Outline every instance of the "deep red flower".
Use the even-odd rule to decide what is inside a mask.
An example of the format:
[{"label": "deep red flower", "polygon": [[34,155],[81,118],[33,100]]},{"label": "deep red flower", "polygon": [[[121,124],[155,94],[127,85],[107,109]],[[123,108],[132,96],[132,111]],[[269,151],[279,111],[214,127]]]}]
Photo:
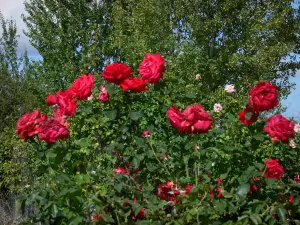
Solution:
[{"label": "deep red flower", "polygon": [[294,201],[294,196],[290,195],[292,196],[289,196],[289,200],[288,201],[289,203],[293,203]]},{"label": "deep red flower", "polygon": [[150,131],[148,130],[144,130],[142,136],[144,138],[151,136],[150,135]]},{"label": "deep red flower", "polygon": [[183,119],[183,118],[182,114],[178,108],[171,106],[168,111],[167,113],[169,120],[170,123],[172,127],[176,128],[179,132],[182,132],[181,123]]},{"label": "deep red flower", "polygon": [[220,187],[216,187],[216,188],[210,191],[210,194],[212,198],[216,197],[219,198],[223,196],[222,192],[222,188]]},{"label": "deep red flower", "polygon": [[118,86],[121,82],[122,81],[128,78],[132,78],[133,76],[132,72],[132,68],[125,64],[121,63],[114,63],[105,67],[105,68],[102,74],[101,74],[108,82],[118,84]]},{"label": "deep red flower", "polygon": [[265,111],[272,109],[277,106],[279,102],[278,99],[279,92],[277,91],[278,87],[274,85],[269,82],[258,82],[256,86],[251,88],[249,92],[249,102],[254,112],[258,112]]},{"label": "deep red flower", "polygon": [[159,81],[163,76],[163,72],[167,71],[166,70],[166,67],[164,66],[165,62],[164,58],[160,55],[158,54],[149,54],[149,53],[145,55],[145,56],[139,67],[139,72],[142,78],[145,83],[158,83]]},{"label": "deep red flower", "polygon": [[157,191],[157,195],[159,199],[167,201],[171,201],[175,203],[176,203],[176,198],[175,200],[174,194],[169,193],[172,192],[174,187],[175,187],[175,185],[174,183],[169,181],[170,182],[167,182],[160,184]]},{"label": "deep red flower", "polygon": [[189,184],[187,184],[185,190],[185,194],[189,195],[191,192],[193,188],[193,186]]},{"label": "deep red flower", "polygon": [[57,139],[64,139],[68,138],[69,134],[69,129],[68,131],[69,126],[67,122],[64,118],[60,117],[55,117],[57,118],[49,118],[42,123],[40,127],[39,139],[42,140],[43,140],[48,144],[53,143],[57,141]]},{"label": "deep red flower", "polygon": [[28,139],[34,136],[39,133],[39,128],[42,122],[47,119],[47,115],[41,114],[39,110],[36,110],[31,113],[25,113],[17,122],[16,131],[17,129],[17,134],[19,134],[20,138],[24,139]]},{"label": "deep red flower", "polygon": [[97,215],[92,217],[92,220],[95,221],[99,221],[103,220],[103,218],[100,214],[99,212]]},{"label": "deep red flower", "polygon": [[116,174],[128,174],[129,176],[130,172],[130,171],[125,168],[120,167],[114,170],[115,175]]},{"label": "deep red flower", "polygon": [[272,138],[276,140],[280,140],[283,142],[288,142],[289,138],[293,138],[294,136],[294,123],[290,121],[281,115],[277,115],[275,116],[271,116],[268,120],[264,129],[265,132],[269,134]]},{"label": "deep red flower", "polygon": [[135,78],[130,78],[123,80],[120,84],[121,88],[125,91],[129,91],[141,92],[145,92],[149,90],[146,87],[146,83],[145,85],[144,81],[139,78],[133,77]]},{"label": "deep red flower", "polygon": [[217,178],[217,182],[221,185],[223,185],[224,184],[224,180],[220,179],[222,178]]},{"label": "deep red flower", "polygon": [[171,126],[176,127],[179,132],[192,133],[207,133],[208,131],[212,126],[212,118],[209,113],[205,111],[201,104],[193,104],[186,108],[182,114],[177,107],[170,107],[168,111],[168,117],[171,124]]},{"label": "deep red flower", "polygon": [[87,75],[83,74],[82,74],[80,78],[76,79],[72,85],[69,90],[72,96],[73,97],[77,98],[79,100],[86,100],[90,95],[91,97],[93,86],[94,88],[94,76],[90,74]]},{"label": "deep red flower", "polygon": [[[239,117],[240,121],[248,127],[250,125],[258,120],[259,114],[258,112],[254,112],[251,107],[250,105],[247,105],[244,111],[239,112]],[[248,120],[246,117],[247,117],[247,114],[251,114],[251,116]]]},{"label": "deep red flower", "polygon": [[265,178],[269,179],[272,178],[279,179],[283,176],[284,172],[284,170],[283,166],[278,163],[278,159],[268,159],[270,160],[266,160],[264,163],[267,167],[267,169],[265,173],[264,174]]},{"label": "deep red flower", "polygon": [[258,187],[256,184],[251,184],[250,187],[250,192],[249,190],[250,194],[256,193],[254,192],[258,191],[259,188]]},{"label": "deep red flower", "polygon": [[57,107],[53,112],[56,117],[69,116],[71,117],[74,116],[77,106],[77,104],[75,100],[70,96],[73,94],[68,91],[70,90],[66,90],[64,91],[58,91],[56,95],[57,100],[56,105],[57,103]]},{"label": "deep red flower", "polygon": [[51,106],[57,104],[57,96],[54,94],[49,94],[46,100],[47,105]]}]

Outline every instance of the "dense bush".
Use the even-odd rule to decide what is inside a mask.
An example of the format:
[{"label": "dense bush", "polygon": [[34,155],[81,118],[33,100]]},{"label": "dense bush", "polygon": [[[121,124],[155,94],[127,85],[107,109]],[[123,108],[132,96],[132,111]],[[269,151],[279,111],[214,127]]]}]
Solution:
[{"label": "dense bush", "polygon": [[140,78],[132,74],[138,70],[120,62],[106,66],[101,76],[88,74],[77,79],[68,90],[62,90],[48,96],[46,100],[47,104],[53,107],[53,117],[43,114],[38,110],[23,115],[17,123],[17,131],[21,138],[28,139],[29,144],[35,147],[35,153],[42,161],[39,171],[42,175],[35,181],[28,194],[20,199],[20,206],[34,205],[36,212],[29,222],[41,222],[45,224],[230,224],[252,224],[300,223],[299,168],[299,137],[293,138],[295,133],[300,133],[300,126],[279,115],[273,109],[278,105],[279,91],[276,84],[268,82],[253,83],[251,90],[235,89],[232,84],[207,93],[201,87],[208,85],[201,78],[201,74],[192,74],[183,78],[174,76],[159,54],[147,54],[139,67]]}]

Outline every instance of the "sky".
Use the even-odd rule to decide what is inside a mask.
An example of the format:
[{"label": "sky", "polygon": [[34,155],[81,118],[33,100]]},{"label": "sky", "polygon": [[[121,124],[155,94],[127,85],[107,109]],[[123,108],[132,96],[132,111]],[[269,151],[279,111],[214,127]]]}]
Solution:
[{"label": "sky", "polygon": [[[24,0],[0,0],[0,10],[3,15],[5,19],[10,19],[15,20],[18,30],[18,34],[20,35],[18,53],[21,54],[27,49],[29,57],[33,59],[38,59],[40,58],[39,54],[35,48],[31,46],[28,39],[23,32],[23,30],[26,30],[26,26],[21,18],[21,14],[25,12],[23,4]],[[300,71],[298,71],[295,77],[291,78],[290,81],[296,84],[295,88],[288,97],[288,98],[281,103],[287,107],[287,111],[283,114],[288,117],[295,117],[300,121]]]}]

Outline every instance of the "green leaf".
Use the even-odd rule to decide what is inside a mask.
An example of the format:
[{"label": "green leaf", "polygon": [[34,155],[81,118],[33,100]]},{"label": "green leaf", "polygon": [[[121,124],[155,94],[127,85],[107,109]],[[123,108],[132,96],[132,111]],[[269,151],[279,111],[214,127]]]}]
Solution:
[{"label": "green leaf", "polygon": [[119,183],[114,185],[115,189],[120,193],[122,189],[123,185],[123,183],[121,182]]},{"label": "green leaf", "polygon": [[279,207],[278,210],[278,215],[280,219],[282,222],[286,222],[286,211],[283,207]]},{"label": "green leaf", "polygon": [[237,191],[237,195],[240,197],[244,197],[248,194],[250,189],[250,184],[248,183],[244,183],[246,184],[242,184],[238,187]]},{"label": "green leaf", "polygon": [[117,110],[111,110],[109,111],[103,111],[103,115],[108,118],[112,120],[114,120],[115,119],[117,114]]},{"label": "green leaf", "polygon": [[46,157],[49,159],[54,158],[58,155],[57,154],[51,151],[48,151],[46,154]]},{"label": "green leaf", "polygon": [[129,115],[130,118],[135,121],[139,119],[139,118],[143,116],[143,113],[139,111],[135,111],[137,112],[130,112]]}]

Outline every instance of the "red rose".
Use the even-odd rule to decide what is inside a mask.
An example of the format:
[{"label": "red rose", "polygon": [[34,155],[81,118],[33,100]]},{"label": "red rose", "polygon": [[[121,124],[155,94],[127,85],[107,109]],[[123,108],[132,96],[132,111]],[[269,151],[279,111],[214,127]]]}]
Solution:
[{"label": "red rose", "polygon": [[213,200],[214,196],[215,197],[219,198],[223,196],[222,192],[222,188],[220,187],[218,187],[210,191],[210,194]]},{"label": "red rose", "polygon": [[185,109],[183,113],[180,112],[178,108],[172,107],[168,110],[168,117],[170,122],[173,127],[177,128],[179,132],[192,133],[207,133],[208,131],[212,126],[212,118],[209,113],[205,111],[201,104],[194,104]]},{"label": "red rose", "polygon": [[97,215],[92,217],[92,220],[95,221],[99,221],[103,220],[103,218],[100,214],[99,212]]},{"label": "red rose", "polygon": [[295,202],[294,201],[294,196],[291,195],[289,198],[288,202],[291,203]]},{"label": "red rose", "polygon": [[165,153],[162,154],[162,155],[164,159],[168,159],[168,155]]},{"label": "red rose", "polygon": [[264,162],[264,163],[267,167],[267,169],[264,175],[264,177],[268,179],[272,178],[279,179],[283,176],[284,172],[283,166],[278,163],[278,159],[273,160],[271,159]]},{"label": "red rose", "polygon": [[130,90],[132,91],[141,92],[145,92],[149,90],[146,87],[146,83],[145,85],[144,81],[139,78],[133,77],[135,78],[129,78],[122,81],[120,85],[123,90],[126,91]]},{"label": "red rose", "polygon": [[55,94],[49,94],[46,100],[46,103],[50,106],[57,104],[57,98]]},{"label": "red rose", "polygon": [[256,86],[251,88],[249,92],[249,102],[254,112],[259,112],[268,110],[272,109],[277,106],[279,102],[278,99],[279,92],[277,90],[278,87],[275,85],[273,85],[269,82],[258,82]]},{"label": "red rose", "polygon": [[121,82],[122,81],[128,78],[132,78],[133,77],[132,70],[128,65],[121,63],[115,63],[107,66],[105,68],[102,74],[102,75],[107,81],[111,83],[120,84]]},{"label": "red rose", "polygon": [[271,116],[268,120],[264,129],[264,131],[270,135],[273,139],[274,140],[280,140],[283,142],[288,142],[288,139],[294,137],[294,123],[290,121],[281,115],[277,115],[275,116]]},{"label": "red rose", "polygon": [[47,115],[41,114],[39,110],[36,110],[31,113],[25,113],[17,122],[16,131],[17,129],[17,134],[19,134],[21,139],[28,139],[39,133],[39,128],[42,122],[47,119]]},{"label": "red rose", "polygon": [[223,185],[224,184],[224,180],[220,179],[222,178],[217,178],[217,182],[221,185]]},{"label": "red rose", "polygon": [[165,62],[164,58],[158,54],[146,54],[143,61],[142,62],[139,67],[139,72],[142,78],[145,83],[158,83],[161,78],[163,77],[163,72],[167,71],[166,70],[166,67],[164,66]]},{"label": "red rose", "polygon": [[251,184],[250,189],[250,194],[252,194],[257,191],[258,191],[258,186],[255,184]]},{"label": "red rose", "polygon": [[50,118],[46,120],[41,124],[39,138],[40,140],[44,140],[47,144],[53,143],[57,141],[57,139],[64,139],[68,138],[69,134],[68,126],[69,128],[69,126],[67,122],[64,118],[60,117],[55,117],[57,118]]},{"label": "red rose", "polygon": [[175,204],[176,202],[176,198],[175,200],[174,194],[169,193],[172,192],[174,187],[175,186],[173,182],[166,182],[161,184],[160,184],[158,188],[157,195],[159,199],[164,200],[169,202],[170,201],[174,202]]},{"label": "red rose", "polygon": [[[239,117],[240,121],[248,127],[248,126],[257,121],[258,117],[259,117],[259,113],[258,112],[254,112],[251,108],[251,106],[247,105],[244,111],[239,112]],[[251,117],[248,119],[247,120],[246,115],[249,113],[251,113]]]},{"label": "red rose", "polygon": [[193,186],[189,184],[187,184],[185,190],[185,194],[189,195],[191,192],[193,188]]},{"label": "red rose", "polygon": [[170,107],[167,113],[168,115],[169,121],[172,127],[175,127],[179,132],[183,132],[181,130],[182,114],[178,108],[171,106],[173,107]]},{"label": "red rose", "polygon": [[142,135],[143,138],[149,137],[150,135],[150,131],[148,130],[144,130],[143,134]]},{"label": "red rose", "polygon": [[120,167],[114,170],[115,175],[116,174],[128,174],[129,176],[130,172],[130,171],[125,168],[122,168]]},{"label": "red rose", "polygon": [[79,100],[86,100],[90,95],[91,97],[93,86],[94,88],[94,76],[90,74],[87,75],[83,74],[80,78],[76,79],[72,85],[69,90],[73,97],[77,98]]},{"label": "red rose", "polygon": [[56,117],[69,116],[71,117],[74,116],[75,110],[76,112],[77,105],[76,101],[73,99],[72,98],[69,91],[67,90],[63,91],[58,91],[56,95],[57,100],[56,105],[57,103],[57,110],[56,108],[53,112]]}]

